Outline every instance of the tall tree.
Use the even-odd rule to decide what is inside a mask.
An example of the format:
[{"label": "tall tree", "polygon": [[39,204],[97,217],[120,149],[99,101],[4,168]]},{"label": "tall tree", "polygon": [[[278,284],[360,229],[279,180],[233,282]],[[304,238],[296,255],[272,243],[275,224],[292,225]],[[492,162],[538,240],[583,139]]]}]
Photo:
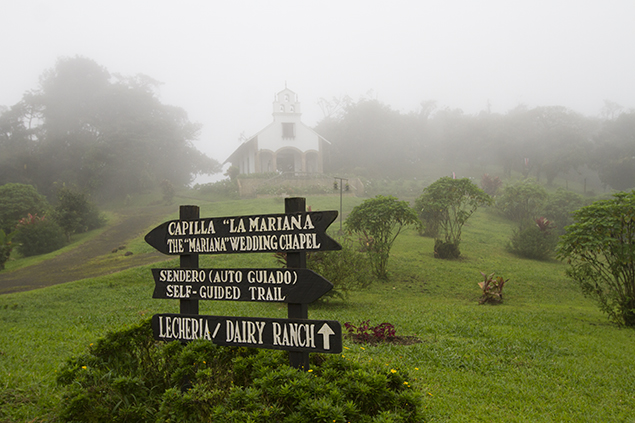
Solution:
[{"label": "tall tree", "polygon": [[605,184],[616,190],[627,190],[635,187],[635,112],[620,114],[616,119],[605,121],[603,126],[596,139],[595,159],[594,164],[599,173],[600,180]]},{"label": "tall tree", "polygon": [[[26,94],[21,102],[0,117],[0,150],[5,150],[16,144],[28,145],[11,154],[12,158],[19,157],[18,152],[33,162],[22,169],[24,179],[37,185],[39,191],[52,196],[55,182],[67,183],[91,192],[95,198],[121,196],[156,186],[165,179],[178,186],[189,183],[198,174],[220,172],[220,164],[197,151],[192,142],[198,137],[200,126],[189,121],[186,112],[179,108],[162,104],[158,98],[158,83],[147,76],[140,75],[132,78],[114,77],[103,67],[87,57],[61,58],[53,68],[43,73],[38,90]],[[12,178],[19,173],[16,167],[11,172]]]}]

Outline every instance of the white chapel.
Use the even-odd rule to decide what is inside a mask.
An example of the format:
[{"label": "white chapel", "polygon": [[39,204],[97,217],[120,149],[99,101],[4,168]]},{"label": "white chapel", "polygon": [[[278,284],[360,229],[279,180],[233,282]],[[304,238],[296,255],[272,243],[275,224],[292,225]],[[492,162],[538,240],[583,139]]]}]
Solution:
[{"label": "white chapel", "polygon": [[246,174],[276,172],[302,174],[323,173],[323,160],[325,147],[331,144],[300,121],[301,109],[296,93],[285,87],[285,89],[276,94],[273,103],[273,122],[242,143],[229,157],[225,162],[238,167],[241,174]]}]

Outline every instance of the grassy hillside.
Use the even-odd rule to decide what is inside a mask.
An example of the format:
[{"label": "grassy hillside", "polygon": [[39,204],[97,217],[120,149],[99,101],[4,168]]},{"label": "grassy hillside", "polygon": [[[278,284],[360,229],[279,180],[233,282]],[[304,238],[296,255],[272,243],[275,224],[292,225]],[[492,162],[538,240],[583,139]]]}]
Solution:
[{"label": "grassy hillside", "polygon": [[[575,285],[564,277],[564,265],[558,262],[539,262],[516,258],[504,249],[513,225],[485,210],[478,210],[464,230],[461,260],[445,261],[432,258],[433,241],[408,230],[399,237],[391,253],[388,282],[374,282],[369,290],[353,293],[348,302],[334,302],[309,306],[309,318],[357,322],[370,319],[372,325],[387,321],[395,325],[398,335],[417,335],[423,342],[413,345],[359,345],[346,340],[343,355],[351,360],[379,362],[383,365],[406,369],[417,378],[411,383],[425,397],[430,418],[435,421],[532,421],[635,421],[635,399],[633,330],[613,327],[590,300],[584,299]],[[152,300],[153,280],[149,269],[154,266],[145,266],[94,279],[87,279],[34,291],[0,296],[0,421],[54,421],[53,410],[61,395],[54,382],[57,369],[68,357],[83,352],[89,344],[106,333],[140,321],[156,313],[178,312],[178,301]],[[202,205],[201,216],[224,216],[282,212],[285,204],[279,199],[244,200],[212,203],[192,198],[192,203]],[[200,301],[201,314],[286,317],[285,305]],[[270,253],[200,257],[200,267],[273,267],[277,265]],[[480,271],[511,278],[504,290],[505,302],[498,306],[478,306]],[[339,197],[306,198],[313,210],[339,209]],[[140,238],[128,244],[130,249],[140,252],[150,248]],[[345,213],[363,200],[347,196],[344,200]],[[179,260],[173,259],[166,263],[176,266]]]}]

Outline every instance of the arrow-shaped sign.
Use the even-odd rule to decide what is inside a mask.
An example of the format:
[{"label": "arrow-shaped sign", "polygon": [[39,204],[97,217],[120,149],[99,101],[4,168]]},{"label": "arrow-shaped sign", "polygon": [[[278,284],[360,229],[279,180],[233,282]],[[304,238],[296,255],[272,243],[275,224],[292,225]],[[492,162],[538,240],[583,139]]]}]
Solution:
[{"label": "arrow-shaped sign", "polygon": [[197,339],[204,339],[209,340],[219,345],[238,346],[305,352],[340,353],[342,349],[342,335],[340,323],[336,321],[320,320],[262,318],[252,317],[216,316],[167,314],[157,314],[152,317],[152,326],[155,339],[166,341],[176,340],[185,341],[191,341]]},{"label": "arrow-shaped sign", "polygon": [[269,302],[275,302],[308,304],[318,299],[332,289],[332,283],[316,273],[308,269],[287,269],[277,268],[265,269],[152,269],[155,282],[155,289],[152,298],[171,299],[215,300]]},{"label": "arrow-shaped sign", "polygon": [[191,220],[174,220],[163,223],[147,234],[145,238],[146,242],[164,254],[180,255],[193,254],[214,254],[272,252],[286,252],[340,250],[342,245],[326,234],[326,229],[337,217],[338,211],[313,212],[210,218]]}]

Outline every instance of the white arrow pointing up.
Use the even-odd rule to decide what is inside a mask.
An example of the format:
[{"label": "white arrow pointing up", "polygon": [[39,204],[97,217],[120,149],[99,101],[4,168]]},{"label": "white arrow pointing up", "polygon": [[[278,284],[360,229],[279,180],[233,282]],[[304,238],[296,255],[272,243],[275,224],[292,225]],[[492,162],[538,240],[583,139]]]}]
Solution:
[{"label": "white arrow pointing up", "polygon": [[326,322],[324,325],[318,330],[318,334],[321,334],[323,337],[323,345],[325,350],[329,350],[330,348],[330,335],[336,334],[335,333]]}]

